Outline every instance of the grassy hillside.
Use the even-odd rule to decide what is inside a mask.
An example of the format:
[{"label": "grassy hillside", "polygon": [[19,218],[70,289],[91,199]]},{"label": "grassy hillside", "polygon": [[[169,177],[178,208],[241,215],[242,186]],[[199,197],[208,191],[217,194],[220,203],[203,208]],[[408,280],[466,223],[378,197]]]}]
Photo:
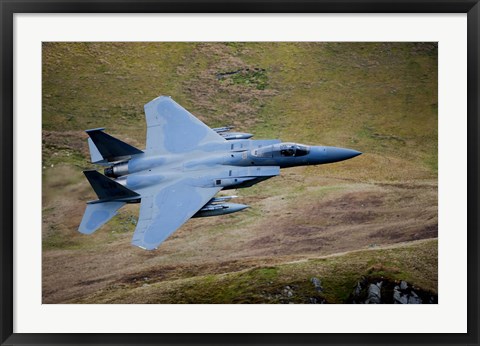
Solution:
[{"label": "grassy hillside", "polygon": [[[436,267],[437,240],[432,240],[407,243],[393,247],[358,251],[345,254],[300,260],[224,273],[208,272],[198,276],[185,271],[182,276],[171,279],[168,275],[160,275],[155,271],[140,273],[134,276],[128,276],[92,294],[72,300],[71,303],[218,303],[224,304],[241,303],[309,303],[312,297],[330,303],[344,303],[349,299],[357,282],[366,277],[397,282],[404,280],[435,294],[437,285],[437,275],[432,269]],[[322,289],[319,293],[312,284],[312,278],[320,278]],[[285,294],[285,287],[291,288],[294,294]]]},{"label": "grassy hillside", "polygon": [[[106,288],[145,272],[156,273],[155,289],[160,302],[185,302],[174,295],[165,293],[171,285],[181,285],[187,273],[200,284],[205,276],[232,273],[229,279],[235,281],[239,271],[278,265],[286,269],[282,263],[362,249],[377,249],[387,245],[437,237],[437,45],[432,43],[43,43],[43,302],[48,303],[110,301]],[[144,104],[161,94],[170,96],[210,126],[236,125],[236,130],[254,133],[256,139],[273,138],[309,144],[346,147],[362,151],[364,155],[342,163],[282,170],[282,175],[250,188],[236,191],[240,202],[252,206],[244,212],[220,217],[190,220],[154,252],[146,252],[129,245],[138,212],[138,205],[130,205],[94,235],[84,236],[76,232],[84,210],[84,202],[96,198],[81,171],[91,167],[84,129],[106,126],[107,132],[141,148],[145,142]],[[418,284],[430,290],[436,288],[436,251],[429,251],[432,274]]]}]

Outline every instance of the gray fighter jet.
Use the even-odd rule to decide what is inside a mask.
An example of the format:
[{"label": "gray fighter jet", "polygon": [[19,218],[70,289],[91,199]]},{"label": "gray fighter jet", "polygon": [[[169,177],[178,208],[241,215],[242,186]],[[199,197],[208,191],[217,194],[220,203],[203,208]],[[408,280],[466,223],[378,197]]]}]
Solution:
[{"label": "gray fighter jet", "polygon": [[103,175],[95,170],[83,171],[99,199],[88,203],[79,228],[80,233],[91,234],[116,215],[118,210],[127,203],[140,203],[140,213],[131,244],[147,250],[154,250],[169,236],[190,218],[222,215],[244,210],[247,205],[228,202],[236,196],[213,197],[221,190],[245,188],[280,174],[280,169],[295,166],[325,164],[349,159],[361,154],[356,150],[322,146],[310,146],[294,143],[283,143],[279,140],[251,140],[252,134],[231,132],[232,127],[210,128],[170,98],[166,96],[161,96],[144,105],[147,125],[146,148],[142,151],[105,133],[103,128],[86,130],[92,163],[106,166]]}]

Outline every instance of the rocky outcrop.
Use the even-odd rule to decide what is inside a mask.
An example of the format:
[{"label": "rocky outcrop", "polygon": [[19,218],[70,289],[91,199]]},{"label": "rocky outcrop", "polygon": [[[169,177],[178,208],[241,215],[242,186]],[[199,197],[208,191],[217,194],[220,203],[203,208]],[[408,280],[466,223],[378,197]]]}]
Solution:
[{"label": "rocky outcrop", "polygon": [[283,291],[283,295],[287,297],[288,298],[289,298],[293,297],[294,293],[291,287],[289,286],[285,286],[284,290]]},{"label": "rocky outcrop", "polygon": [[370,284],[368,290],[368,295],[365,304],[379,304],[382,302],[381,297],[381,293],[382,281],[379,282],[375,284]]},{"label": "rocky outcrop", "polygon": [[437,296],[429,292],[422,290],[411,285],[405,281],[396,282],[382,278],[378,279],[370,278],[364,278],[357,282],[347,303],[360,304],[436,304],[438,300]]},{"label": "rocky outcrop", "polygon": [[312,277],[310,280],[314,287],[318,295],[314,297],[309,297],[307,301],[311,304],[325,304],[326,302],[325,298],[322,297],[323,287],[320,279],[316,278],[317,277]]},{"label": "rocky outcrop", "polygon": [[404,281],[401,281],[400,284],[394,287],[393,296],[393,304],[422,304],[423,302],[421,298],[420,298],[412,287],[409,287],[408,283]]},{"label": "rocky outcrop", "polygon": [[312,277],[310,281],[311,281],[314,286],[316,291],[318,292],[322,292],[323,291],[323,287],[322,287],[320,279],[316,278],[317,277]]},{"label": "rocky outcrop", "polygon": [[[365,277],[355,283],[349,298],[345,301],[334,301],[334,303],[360,304],[436,304],[438,300],[437,296],[430,292],[421,289],[412,285],[406,281],[396,281],[380,277]],[[322,280],[317,277],[311,277],[309,280],[292,282],[287,285],[284,284],[271,291],[265,290],[260,293],[267,303],[293,304],[324,304],[333,303],[327,300],[328,294],[332,294],[328,285],[322,283]]]}]

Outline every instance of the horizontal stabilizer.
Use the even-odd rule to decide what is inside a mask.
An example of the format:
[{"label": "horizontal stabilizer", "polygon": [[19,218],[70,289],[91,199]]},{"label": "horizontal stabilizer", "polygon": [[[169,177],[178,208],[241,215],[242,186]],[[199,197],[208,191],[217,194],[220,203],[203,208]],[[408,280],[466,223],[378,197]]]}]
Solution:
[{"label": "horizontal stabilizer", "polygon": [[127,203],[125,202],[121,202],[111,201],[113,202],[108,202],[92,204],[88,204],[86,209],[81,223],[79,227],[78,231],[84,234],[91,234],[107,222],[114,216],[117,214],[117,210]]},{"label": "horizontal stabilizer", "polygon": [[[100,201],[122,200],[125,201],[132,200],[140,197],[140,195],[109,178],[94,170],[91,170],[83,172],[97,195]],[[93,203],[99,203],[97,201]]]},{"label": "horizontal stabilizer", "polygon": [[132,155],[141,154],[144,152],[103,132],[103,128],[96,129],[86,130],[86,132],[90,137],[93,143],[96,150],[92,154],[92,149],[91,145],[90,148],[92,159],[92,163],[94,158],[98,162],[99,157],[98,154],[100,154],[101,158],[111,162],[117,161],[131,157]]}]

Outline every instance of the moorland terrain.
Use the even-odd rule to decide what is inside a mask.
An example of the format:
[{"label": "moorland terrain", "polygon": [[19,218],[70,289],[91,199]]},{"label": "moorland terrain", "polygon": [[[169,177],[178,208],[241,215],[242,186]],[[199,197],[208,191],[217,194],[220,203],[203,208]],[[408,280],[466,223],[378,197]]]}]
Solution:
[{"label": "moorland terrain", "polygon": [[[42,303],[307,303],[312,302],[347,303],[356,284],[364,278],[380,278],[394,282],[406,281],[419,289],[437,295],[437,159],[437,45],[433,43],[128,43],[65,43],[43,43],[42,99],[43,103],[42,164],[43,189],[42,270]],[[225,216],[190,220],[154,251],[145,251],[130,245],[139,205],[127,205],[113,220],[89,237],[76,232],[87,201],[96,197],[81,171],[91,167],[84,129],[104,127],[108,133],[141,149],[145,142],[144,104],[160,95],[169,95],[211,127],[234,125],[236,131],[255,133],[255,139],[279,138],[284,141],[352,148],[364,152],[360,157],[335,164],[284,169],[279,176],[246,189],[233,190],[238,202],[250,205],[245,211]],[[315,278],[321,281],[321,291],[315,284]]]}]

